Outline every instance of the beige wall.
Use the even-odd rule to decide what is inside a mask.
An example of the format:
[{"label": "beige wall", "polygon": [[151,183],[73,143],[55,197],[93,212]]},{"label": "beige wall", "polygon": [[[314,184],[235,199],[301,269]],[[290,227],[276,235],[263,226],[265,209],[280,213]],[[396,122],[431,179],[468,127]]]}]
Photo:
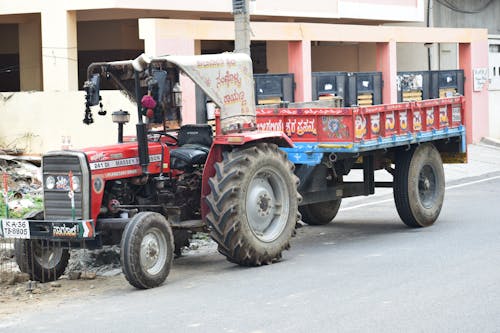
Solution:
[{"label": "beige wall", "polygon": [[266,44],[266,57],[268,73],[288,73],[288,41],[268,41]]},{"label": "beige wall", "polygon": [[61,9],[55,9],[53,8],[42,11],[41,19],[42,45],[43,87],[45,91],[74,91],[78,90],[78,54],[77,31],[77,15],[76,11],[68,11]]},{"label": "beige wall", "polygon": [[[315,45],[314,42],[311,48],[312,64],[312,72],[325,71],[376,71],[376,43],[341,44],[326,46]],[[284,41],[268,41],[266,46],[267,48],[267,67],[269,73],[288,73],[288,42]]]},{"label": "beige wall", "polygon": [[358,45],[345,45],[323,46],[316,46],[313,44],[311,52],[312,52],[312,72],[325,71],[358,71]]},{"label": "beige wall", "polygon": [[420,71],[428,69],[427,52],[427,48],[423,44],[409,43],[397,43],[397,71]]},{"label": "beige wall", "polygon": [[139,40],[137,20],[119,20],[115,21],[87,21],[78,23],[78,50],[81,51],[104,50],[130,50],[143,49],[144,45],[143,41]]},{"label": "beige wall", "polygon": [[[397,63],[398,71],[419,71],[428,69],[428,57],[427,48],[421,43],[397,43]],[[458,69],[458,49],[456,43],[436,43],[430,46],[431,56],[431,70],[437,70]]]},{"label": "beige wall", "polygon": [[339,8],[339,0],[310,0],[306,2],[304,1],[282,0],[275,0],[271,1],[267,0],[255,0],[250,3],[251,12],[262,15],[279,15],[297,17],[340,17]]},{"label": "beige wall", "polygon": [[376,45],[372,43],[341,44],[333,45],[314,45],[313,42],[312,51],[312,72],[325,71],[350,71],[354,72],[361,71],[376,71]]},{"label": "beige wall", "polygon": [[[110,16],[117,18],[129,15],[131,11],[142,11],[140,17],[162,17],[171,16],[173,11],[184,15],[195,14],[208,16],[215,15],[230,14],[232,10],[231,1],[225,1],[219,0],[215,1],[197,0],[182,1],[176,0],[144,0],[140,1],[134,0],[107,1],[97,0],[54,0],[50,1],[30,0],[14,1],[0,0],[0,15],[31,13],[54,8],[68,10],[82,11],[80,16],[86,20],[95,20],[96,15],[103,19]],[[307,1],[295,0],[255,0],[250,2],[250,10],[253,15],[298,18],[296,17],[366,19],[371,20],[406,21],[423,21],[424,15],[424,0],[311,0]],[[114,15],[110,15],[109,9],[120,9]]]},{"label": "beige wall", "polygon": [[19,24],[19,49],[20,81],[20,91],[26,91],[37,90],[39,91],[43,90],[42,59],[41,25],[40,16],[39,14],[31,20]]},{"label": "beige wall", "polygon": [[118,91],[101,91],[104,106],[108,113],[105,117],[97,115],[97,109],[93,110],[94,124],[89,126],[82,123],[84,115],[84,92],[34,92],[0,93],[0,118],[9,120],[0,122],[0,145],[14,143],[17,148],[27,149],[26,153],[35,154],[41,154],[50,150],[61,149],[62,136],[70,136],[73,148],[78,148],[116,143],[117,137],[117,126],[111,120],[111,112],[121,109],[131,112],[131,122],[125,125],[124,135],[135,135],[135,124],[137,120],[136,106],[133,104]]},{"label": "beige wall", "polygon": [[360,43],[358,50],[358,70],[361,72],[376,71],[376,43]]},{"label": "beige wall", "polygon": [[439,57],[438,61],[439,65],[439,69],[443,70],[452,69],[458,69],[458,45],[455,43],[440,43],[438,49],[437,56]]}]

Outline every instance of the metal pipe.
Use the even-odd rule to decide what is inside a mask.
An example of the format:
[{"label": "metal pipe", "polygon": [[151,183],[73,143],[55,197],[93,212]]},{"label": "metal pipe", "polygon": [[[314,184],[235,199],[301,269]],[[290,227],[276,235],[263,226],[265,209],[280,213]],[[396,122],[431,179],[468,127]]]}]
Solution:
[{"label": "metal pipe", "polygon": [[123,123],[119,123],[118,126],[118,143],[123,143],[123,125],[124,125]]},{"label": "metal pipe", "polygon": [[138,122],[136,125],[137,137],[138,147],[139,159],[143,174],[148,174],[149,156],[148,148],[147,131],[147,125],[143,121],[142,117],[142,113],[140,99],[141,90],[140,89],[140,80],[139,73],[136,69],[134,72],[135,86],[135,91],[137,107],[138,117]]},{"label": "metal pipe", "polygon": [[135,92],[138,116],[138,123],[141,124],[143,123],[142,114],[142,110],[140,102],[140,93],[141,95],[140,88],[140,81],[139,72],[135,70],[134,73]]}]

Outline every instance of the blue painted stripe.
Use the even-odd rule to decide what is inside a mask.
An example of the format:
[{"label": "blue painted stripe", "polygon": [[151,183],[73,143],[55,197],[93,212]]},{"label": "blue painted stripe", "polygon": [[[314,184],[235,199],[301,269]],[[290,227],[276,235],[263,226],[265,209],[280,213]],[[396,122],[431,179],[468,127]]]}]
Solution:
[{"label": "blue painted stripe", "polygon": [[386,138],[379,138],[374,140],[364,141],[358,143],[350,142],[296,142],[293,148],[282,148],[288,155],[289,160],[295,164],[315,165],[320,163],[324,153],[357,153],[381,149],[385,149],[425,142],[461,136],[461,147],[462,153],[466,151],[465,127],[459,126],[458,128],[435,130],[427,132],[409,133],[406,135],[396,135]]}]

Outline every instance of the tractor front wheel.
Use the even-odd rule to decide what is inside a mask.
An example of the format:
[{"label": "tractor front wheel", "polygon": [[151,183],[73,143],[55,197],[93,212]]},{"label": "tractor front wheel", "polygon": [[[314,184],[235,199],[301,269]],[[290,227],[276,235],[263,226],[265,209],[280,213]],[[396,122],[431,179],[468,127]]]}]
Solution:
[{"label": "tractor front wheel", "polygon": [[125,228],[122,236],[121,245],[121,258],[122,270],[126,278],[131,285],[139,289],[146,289],[158,286],[165,281],[170,271],[172,263],[174,250],[174,241],[171,228],[166,219],[160,214],[152,212],[140,212],[132,218]]},{"label": "tractor front wheel", "polygon": [[252,146],[224,153],[222,162],[215,164],[216,175],[208,180],[212,191],[207,198],[207,204],[211,210],[206,219],[211,230],[211,236],[218,244],[219,252],[226,256],[229,261],[245,266],[257,266],[271,263],[280,259],[283,250],[288,249],[290,239],[294,233],[298,217],[298,201],[300,197],[297,191],[298,178],[293,174],[294,165],[288,161],[286,154],[274,144],[266,143],[260,143]]}]

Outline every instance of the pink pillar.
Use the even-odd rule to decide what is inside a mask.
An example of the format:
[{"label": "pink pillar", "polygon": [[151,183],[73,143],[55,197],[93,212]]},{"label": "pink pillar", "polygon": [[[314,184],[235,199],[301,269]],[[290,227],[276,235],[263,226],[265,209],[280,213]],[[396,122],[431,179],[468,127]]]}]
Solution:
[{"label": "pink pillar", "polygon": [[382,91],[382,100],[384,104],[397,103],[397,84],[396,80],[397,78],[397,50],[395,41],[388,41],[390,42],[377,43],[376,55],[376,59],[377,71],[381,71],[382,73],[383,86]]},{"label": "pink pillar", "polygon": [[295,97],[296,102],[312,101],[311,62],[311,41],[307,40],[302,41],[290,41],[288,44],[288,71],[294,74],[294,79],[296,84]]},{"label": "pink pillar", "polygon": [[465,105],[465,115],[467,138],[467,143],[476,143],[480,141],[482,137],[487,136],[489,132],[489,113],[488,92],[487,85],[483,86],[482,91],[474,91],[473,86],[474,79],[473,76],[473,69],[480,68],[488,68],[488,40],[482,40],[469,43],[459,43],[459,67],[464,70],[464,95],[466,100]]},{"label": "pink pillar", "polygon": [[[195,40],[191,39],[171,39],[161,38],[157,36],[151,36],[151,38],[145,38],[145,53],[150,56],[173,55],[195,55]],[[196,108],[195,85],[186,75],[180,75],[180,83],[182,91],[182,124],[192,124],[196,123]]]}]

